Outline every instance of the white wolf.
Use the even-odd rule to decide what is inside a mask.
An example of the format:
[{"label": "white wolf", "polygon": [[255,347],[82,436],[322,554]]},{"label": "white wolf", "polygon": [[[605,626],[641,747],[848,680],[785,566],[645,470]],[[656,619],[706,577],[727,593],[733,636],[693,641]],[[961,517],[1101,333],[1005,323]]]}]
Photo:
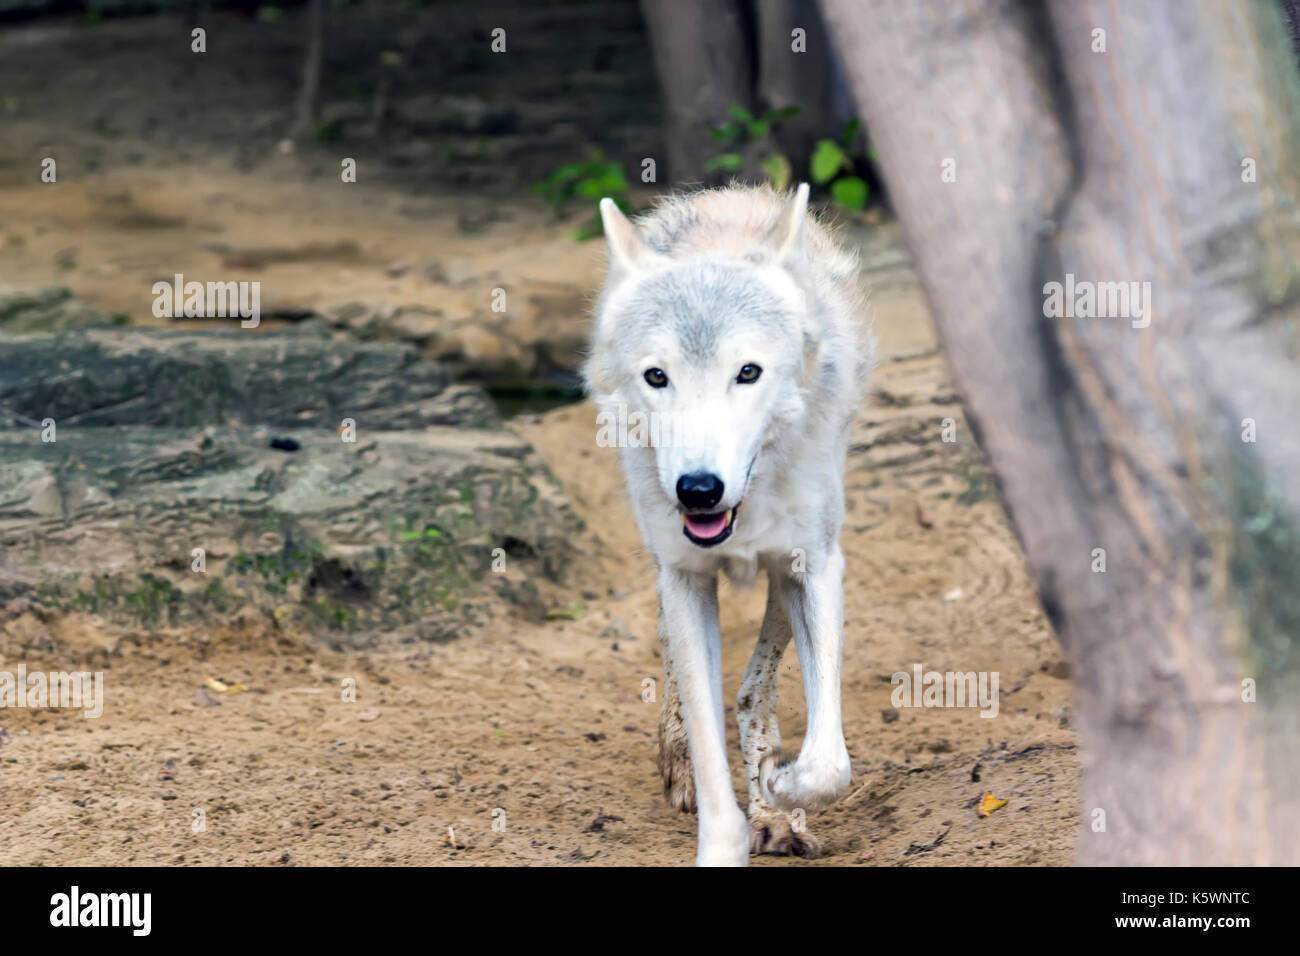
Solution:
[{"label": "white wolf", "polygon": [[[680,425],[699,440],[681,440],[623,443],[622,460],[639,528],[657,566],[666,683],[660,723],[660,767],[668,800],[682,810],[698,807],[698,864],[744,865],[752,851],[816,855],[818,845],[793,814],[827,804],[846,790],[852,773],[841,726],[840,685],[843,639],[841,526],[847,435],[874,359],[856,262],[807,211],[808,186],[787,197],[768,189],[732,187],[667,200],[633,226],[609,198],[599,204],[609,248],[609,274],[597,307],[585,380],[603,412]],[[718,571],[741,583],[753,582],[761,565],[770,580],[765,618],[738,696],[738,721],[749,792],[748,821],[736,803],[726,752],[717,592]],[[782,763],[776,715],[778,665],[792,636],[800,663],[808,712],[807,731],[798,759]]]}]

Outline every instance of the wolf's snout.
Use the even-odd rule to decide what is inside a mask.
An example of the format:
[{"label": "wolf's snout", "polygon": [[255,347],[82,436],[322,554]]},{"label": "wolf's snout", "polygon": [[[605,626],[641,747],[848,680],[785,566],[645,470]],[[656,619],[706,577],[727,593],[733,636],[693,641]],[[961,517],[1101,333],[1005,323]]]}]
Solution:
[{"label": "wolf's snout", "polygon": [[678,499],[685,508],[695,510],[708,510],[714,508],[722,498],[725,488],[723,481],[718,476],[708,473],[696,472],[683,475],[677,481],[676,488]]}]

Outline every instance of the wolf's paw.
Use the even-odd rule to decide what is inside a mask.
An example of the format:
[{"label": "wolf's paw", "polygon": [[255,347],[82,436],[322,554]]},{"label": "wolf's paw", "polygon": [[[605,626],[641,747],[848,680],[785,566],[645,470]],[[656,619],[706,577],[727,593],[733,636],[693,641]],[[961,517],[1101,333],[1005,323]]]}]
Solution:
[{"label": "wolf's paw", "polygon": [[814,859],[821,855],[822,847],[819,840],[800,825],[790,816],[780,811],[769,809],[751,811],[748,821],[751,833],[751,853],[791,856]]},{"label": "wolf's paw", "polygon": [[702,817],[696,861],[697,866],[747,866],[750,847],[750,833],[747,821],[738,808],[734,808],[713,822]]},{"label": "wolf's paw", "polygon": [[683,813],[692,813],[696,811],[696,805],[693,766],[690,759],[687,739],[683,736],[667,738],[661,735],[658,762],[659,770],[662,778],[665,798],[671,807]]},{"label": "wolf's paw", "polygon": [[774,807],[788,813],[800,808],[810,812],[835,801],[847,790],[851,779],[851,770],[848,755],[846,751],[833,761],[814,760],[804,757],[794,761],[782,762],[778,755],[768,755],[760,766],[760,789],[766,800]]}]

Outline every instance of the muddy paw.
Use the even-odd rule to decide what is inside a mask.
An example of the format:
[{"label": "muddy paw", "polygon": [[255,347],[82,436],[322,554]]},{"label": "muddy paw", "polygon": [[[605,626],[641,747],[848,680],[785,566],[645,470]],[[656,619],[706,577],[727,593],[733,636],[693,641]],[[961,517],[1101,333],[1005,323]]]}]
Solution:
[{"label": "muddy paw", "polygon": [[791,856],[814,859],[820,856],[822,848],[819,840],[800,825],[796,826],[792,817],[778,811],[772,810],[752,813],[749,818],[751,833],[751,853]]},{"label": "muddy paw", "polygon": [[696,809],[694,778],[687,742],[684,737],[666,739],[661,736],[658,760],[658,764],[663,783],[665,797],[671,807],[683,813],[694,813]]},{"label": "muddy paw", "polygon": [[798,807],[809,811],[823,807],[834,801],[847,790],[851,777],[849,757],[846,751],[832,760],[810,759],[802,756],[794,761],[787,761],[779,754],[767,756],[760,765],[759,787],[765,801],[777,809],[793,813]]}]

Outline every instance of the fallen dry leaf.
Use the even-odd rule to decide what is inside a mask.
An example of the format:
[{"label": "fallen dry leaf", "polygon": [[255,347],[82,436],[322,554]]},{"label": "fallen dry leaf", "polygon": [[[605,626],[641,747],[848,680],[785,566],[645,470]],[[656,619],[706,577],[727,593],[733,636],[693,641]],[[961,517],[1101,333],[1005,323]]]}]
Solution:
[{"label": "fallen dry leaf", "polygon": [[208,688],[219,693],[240,693],[246,691],[247,687],[241,683],[229,685],[215,678],[207,678],[205,682]]},{"label": "fallen dry leaf", "polygon": [[983,818],[987,818],[991,813],[1004,806],[1008,803],[1008,799],[1000,799],[994,796],[991,792],[986,790],[984,792],[977,810],[978,815]]}]

